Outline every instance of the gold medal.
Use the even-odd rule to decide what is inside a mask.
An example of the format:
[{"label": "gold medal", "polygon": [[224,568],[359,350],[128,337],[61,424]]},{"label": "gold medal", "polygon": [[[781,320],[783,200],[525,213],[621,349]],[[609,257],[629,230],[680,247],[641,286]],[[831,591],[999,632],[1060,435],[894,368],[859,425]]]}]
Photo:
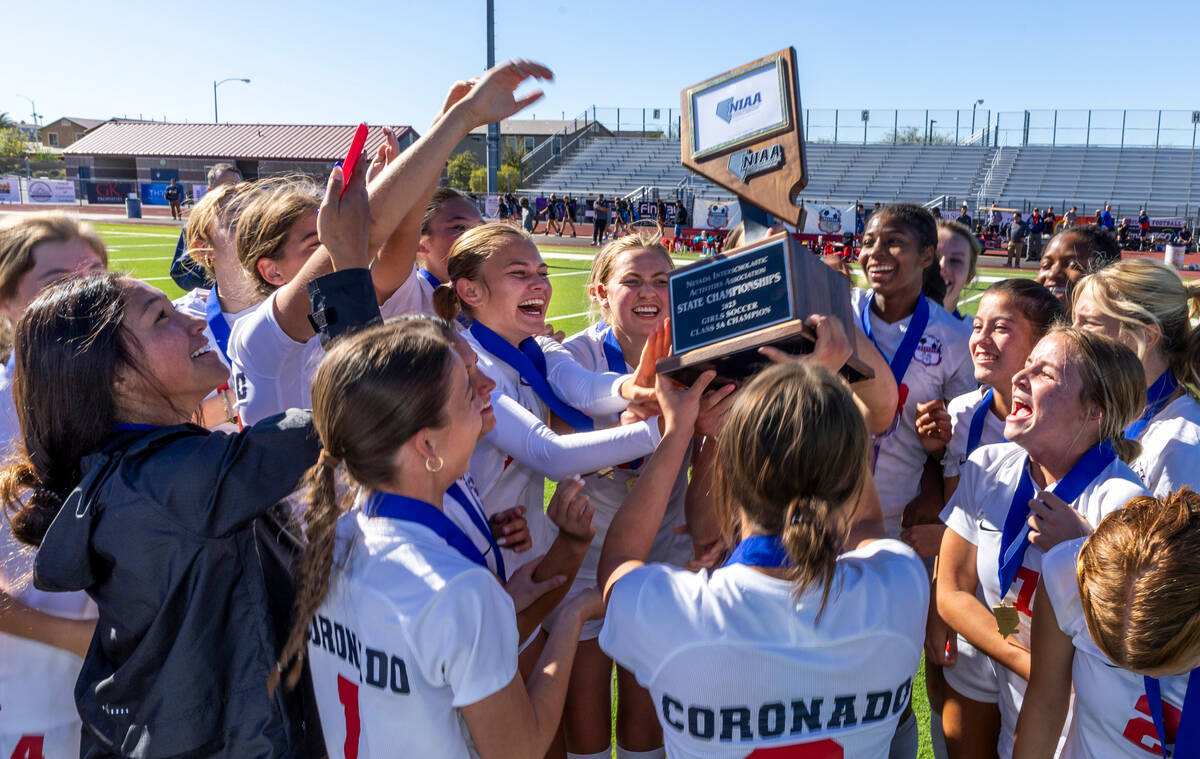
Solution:
[{"label": "gold medal", "polygon": [[998,631],[1002,636],[1007,637],[1017,632],[1019,627],[1019,614],[1015,606],[1000,605],[993,607],[993,613],[997,621]]},{"label": "gold medal", "polygon": [[632,475],[626,479],[626,488],[627,492],[631,491],[638,479],[638,475]]}]

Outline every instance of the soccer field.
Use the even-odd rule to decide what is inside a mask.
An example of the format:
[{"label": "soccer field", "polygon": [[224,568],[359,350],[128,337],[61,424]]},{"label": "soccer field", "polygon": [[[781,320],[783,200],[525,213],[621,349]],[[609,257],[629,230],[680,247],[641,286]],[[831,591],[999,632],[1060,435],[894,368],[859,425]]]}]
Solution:
[{"label": "soccer field", "polygon": [[[170,278],[169,269],[178,236],[178,228],[170,226],[98,223],[96,227],[108,247],[110,269],[127,272],[161,289],[172,299],[183,294]],[[539,248],[549,268],[553,292],[548,319],[554,326],[570,335],[585,328],[589,322],[586,283],[595,249],[584,247],[540,244]],[[1017,271],[999,268],[979,269],[977,279],[965,288],[961,298],[960,309],[964,314],[974,314],[983,291],[993,282],[1012,276],[1033,277],[1036,271],[1028,268]],[[919,755],[922,759],[932,756],[928,733],[929,711],[922,670],[918,672],[914,683],[912,704],[921,728],[921,743]],[[677,265],[696,260],[695,256],[679,255],[675,257]],[[547,497],[553,492],[553,485],[548,482]]]}]

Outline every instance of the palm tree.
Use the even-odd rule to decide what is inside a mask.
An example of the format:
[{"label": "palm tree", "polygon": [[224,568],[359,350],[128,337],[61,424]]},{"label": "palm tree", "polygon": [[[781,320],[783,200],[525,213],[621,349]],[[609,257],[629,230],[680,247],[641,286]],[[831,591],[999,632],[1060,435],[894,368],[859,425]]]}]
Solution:
[{"label": "palm tree", "polygon": [[16,122],[9,116],[7,112],[0,112],[0,129],[4,129],[11,128],[16,126]]}]

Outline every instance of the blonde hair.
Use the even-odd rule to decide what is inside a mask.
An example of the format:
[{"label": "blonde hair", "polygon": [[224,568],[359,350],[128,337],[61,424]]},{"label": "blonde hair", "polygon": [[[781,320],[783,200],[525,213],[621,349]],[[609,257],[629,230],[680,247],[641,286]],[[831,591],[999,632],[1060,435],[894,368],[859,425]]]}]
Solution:
[{"label": "blonde hair", "polygon": [[789,574],[798,595],[816,584],[822,588],[822,610],[828,599],[841,546],[851,514],[844,513],[859,494],[868,469],[868,434],[862,417],[843,382],[826,370],[810,365],[779,364],[765,369],[740,391],[729,412],[717,446],[717,503],[728,538],[732,538],[738,510],[753,524],[769,534],[780,536],[791,563]]},{"label": "blonde hair", "polygon": [[1081,401],[1095,405],[1101,411],[1100,438],[1109,442],[1121,460],[1129,464],[1141,453],[1141,444],[1125,437],[1124,429],[1141,414],[1145,405],[1146,391],[1145,372],[1136,355],[1128,347],[1113,339],[1074,327],[1060,325],[1051,328],[1044,339],[1061,337],[1065,339],[1074,360],[1073,364],[1081,379]]},{"label": "blonde hair", "polygon": [[969,265],[967,283],[971,282],[976,277],[978,257],[982,254],[983,247],[970,229],[960,222],[947,219],[939,219],[936,223],[938,231],[944,230],[957,235],[966,240],[969,246]]},{"label": "blonde hair", "polygon": [[647,241],[637,234],[631,234],[610,241],[594,257],[587,281],[587,287],[589,298],[589,316],[593,322],[598,318],[608,319],[609,315],[600,304],[596,294],[598,285],[606,285],[612,276],[616,259],[623,253],[630,251],[645,250],[660,254],[666,261],[670,270],[674,265],[670,255],[660,243],[658,235]]},{"label": "blonde hair", "polygon": [[1186,487],[1161,501],[1148,496],[1135,497],[1123,508],[1106,515],[1082,547],[1077,566],[1077,579],[1080,599],[1088,630],[1099,649],[1120,667],[1136,672],[1165,671],[1172,673],[1193,665],[1200,650],[1200,496]]},{"label": "blonde hair", "polygon": [[210,278],[216,278],[210,255],[214,248],[212,232],[216,225],[226,224],[232,228],[236,217],[236,205],[244,200],[255,187],[252,183],[241,182],[235,185],[223,184],[209,190],[195,205],[189,215],[184,232],[185,242],[189,257],[204,268]]},{"label": "blonde hair", "polygon": [[301,218],[317,210],[321,201],[319,188],[307,177],[300,174],[262,180],[254,184],[253,198],[241,210],[238,218],[236,239],[238,259],[255,283],[255,288],[260,294],[268,295],[278,287],[266,281],[256,265],[262,259],[277,260],[283,253],[283,249],[292,227]]},{"label": "blonde hair", "polygon": [[316,464],[309,469],[301,485],[308,492],[308,507],[304,514],[307,542],[296,568],[297,588],[293,624],[281,654],[277,673],[273,673],[268,684],[273,689],[282,674],[289,688],[294,687],[302,671],[308,625],[328,591],[337,521],[343,509],[336,496],[335,471],[344,462],[346,472],[355,484],[376,491],[394,477],[394,453],[422,429],[444,425],[449,383],[448,373],[454,360],[453,329],[445,322],[429,315],[398,319],[363,329],[335,343],[317,368],[312,383],[313,425],[324,449]]},{"label": "blonde hair", "polygon": [[1200,284],[1185,283],[1174,270],[1162,263],[1146,259],[1131,259],[1118,262],[1088,275],[1077,284],[1073,301],[1078,302],[1079,293],[1089,291],[1098,310],[1106,316],[1120,322],[1120,336],[1136,344],[1138,357],[1144,359],[1148,348],[1141,331],[1146,327],[1156,327],[1161,335],[1158,345],[1179,382],[1195,397],[1200,398],[1200,332],[1190,322],[1191,315],[1200,314]]},{"label": "blonde hair", "polygon": [[532,237],[522,230],[502,222],[489,222],[466,231],[455,241],[450,250],[447,263],[449,281],[440,285],[435,291],[432,299],[437,315],[451,323],[461,314],[471,317],[471,308],[458,297],[455,284],[458,280],[467,279],[485,286],[481,279],[481,269],[484,263],[506,246],[514,242],[532,242]]}]

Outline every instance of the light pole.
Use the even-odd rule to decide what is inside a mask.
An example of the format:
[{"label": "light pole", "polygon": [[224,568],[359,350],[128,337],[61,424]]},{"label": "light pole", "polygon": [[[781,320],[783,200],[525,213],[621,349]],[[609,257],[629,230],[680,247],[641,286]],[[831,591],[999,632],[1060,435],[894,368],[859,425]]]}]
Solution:
[{"label": "light pole", "polygon": [[214,118],[214,123],[219,123],[218,113],[217,92],[217,88],[223,84],[232,81],[238,81],[249,84],[251,80],[248,78],[227,78],[220,81],[213,80],[213,96]]},{"label": "light pole", "polygon": [[973,137],[975,130],[975,124],[976,108],[984,103],[984,99],[978,99],[972,106],[972,110],[971,133]]},{"label": "light pole", "polygon": [[[489,194],[494,194],[498,192],[498,171],[500,164],[500,123],[487,124],[486,141],[487,177],[486,187]],[[494,0],[486,0],[486,68],[489,70],[495,66],[495,59]]]},{"label": "light pole", "polygon": [[37,113],[35,104],[32,98],[18,93],[18,97],[25,99],[30,102],[32,111],[31,116],[33,118],[34,126],[36,127],[40,126],[38,120],[41,115]]},{"label": "light pole", "polygon": [[932,143],[934,138],[934,125],[937,123],[936,120],[930,120],[929,125],[929,131],[927,140],[927,144]]}]

